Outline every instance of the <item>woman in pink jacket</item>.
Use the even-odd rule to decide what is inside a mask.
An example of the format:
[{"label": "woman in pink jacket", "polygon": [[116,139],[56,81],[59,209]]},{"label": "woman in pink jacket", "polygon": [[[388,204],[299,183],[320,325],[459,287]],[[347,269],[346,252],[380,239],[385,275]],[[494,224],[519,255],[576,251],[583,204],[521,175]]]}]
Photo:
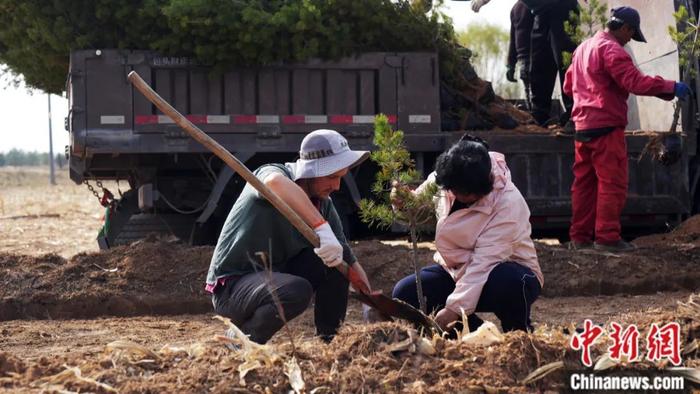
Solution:
[{"label": "woman in pink jacket", "polygon": [[[488,145],[480,139],[467,135],[437,158],[436,169],[417,190],[432,182],[442,187],[436,198],[437,225],[435,235],[436,252],[433,258],[437,264],[423,268],[420,274],[429,312],[437,312],[436,321],[444,329],[461,320],[462,313],[467,314],[470,330],[475,330],[483,322],[474,312],[493,312],[500,319],[503,331],[530,329],[530,307],[539,295],[544,281],[531,237],[530,213],[526,202],[511,180],[510,173],[502,154],[488,151]],[[398,281],[392,296],[418,307],[415,274]]]}]

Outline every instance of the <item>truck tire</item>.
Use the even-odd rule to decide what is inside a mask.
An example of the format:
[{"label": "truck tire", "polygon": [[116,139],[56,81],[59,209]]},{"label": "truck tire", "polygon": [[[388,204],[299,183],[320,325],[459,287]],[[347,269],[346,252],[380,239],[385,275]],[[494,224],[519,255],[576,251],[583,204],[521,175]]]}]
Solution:
[{"label": "truck tire", "polygon": [[172,214],[137,214],[132,216],[117,235],[112,246],[121,245],[127,245],[136,241],[149,237],[168,237],[173,236],[184,242],[188,242],[194,221],[194,217]]}]

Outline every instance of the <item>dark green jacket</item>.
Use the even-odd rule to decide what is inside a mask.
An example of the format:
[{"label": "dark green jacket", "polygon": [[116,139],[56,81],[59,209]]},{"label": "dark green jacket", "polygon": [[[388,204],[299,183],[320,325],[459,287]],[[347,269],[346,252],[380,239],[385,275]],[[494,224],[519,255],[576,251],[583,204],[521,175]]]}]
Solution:
[{"label": "dark green jacket", "polygon": [[[313,247],[299,231],[295,229],[287,219],[250,185],[247,184],[233,206],[224,224],[213,255],[206,280],[207,284],[215,284],[219,278],[235,275],[241,275],[262,270],[255,252],[266,252],[271,259],[273,271],[283,271],[288,260],[300,253],[304,249]],[[321,202],[320,213],[328,222],[343,248],[345,262],[351,264],[357,261],[348,245],[343,233],[341,221],[331,200],[327,199]],[[279,172],[292,179],[290,169],[281,164],[269,164],[259,168],[253,173],[262,180],[273,172]]]}]

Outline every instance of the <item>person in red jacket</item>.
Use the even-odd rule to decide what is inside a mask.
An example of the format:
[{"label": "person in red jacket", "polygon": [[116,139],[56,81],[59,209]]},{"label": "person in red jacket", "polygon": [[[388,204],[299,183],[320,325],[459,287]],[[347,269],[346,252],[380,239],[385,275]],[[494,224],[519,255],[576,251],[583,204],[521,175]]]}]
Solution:
[{"label": "person in red jacket", "polygon": [[691,91],[685,83],[647,76],[638,70],[629,54],[622,48],[631,40],[646,42],[641,30],[639,13],[631,7],[613,8],[605,30],[584,41],[574,52],[572,62],[565,75],[564,92],[574,98],[572,117],[576,129],[575,142],[574,182],[571,189],[572,197],[572,223],[570,229],[571,247],[576,248],[592,247],[597,250],[612,251],[631,251],[635,247],[621,239],[620,216],[626,199],[628,182],[628,161],[624,131],[627,124],[627,100],[630,92],[637,95],[655,96],[669,101],[675,96],[683,100]]}]

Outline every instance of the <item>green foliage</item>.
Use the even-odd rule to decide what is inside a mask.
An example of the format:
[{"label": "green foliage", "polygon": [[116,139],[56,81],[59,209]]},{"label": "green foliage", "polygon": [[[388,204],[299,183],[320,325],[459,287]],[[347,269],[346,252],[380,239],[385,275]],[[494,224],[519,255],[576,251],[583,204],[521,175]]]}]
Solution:
[{"label": "green foliage", "polygon": [[509,32],[498,25],[486,23],[472,23],[464,30],[456,34],[459,44],[472,50],[472,55],[471,62],[478,75],[483,79],[491,81],[494,91],[500,95],[506,97],[522,97],[521,84],[512,84],[505,79],[505,65],[507,57],[508,46],[503,44],[509,42]]},{"label": "green foliage", "polygon": [[211,65],[221,69],[237,66],[256,66],[286,62],[300,62],[312,58],[333,59],[362,52],[379,51],[439,51],[441,58],[441,72],[448,78],[459,69],[456,40],[450,21],[440,10],[441,0],[426,14],[427,2],[400,0],[127,0],[0,0],[0,62],[7,65],[7,71],[15,75],[23,75],[28,86],[54,93],[63,92],[68,66],[70,50],[98,48],[150,49],[158,51],[165,55],[194,57],[200,64]]},{"label": "green foliage", "polygon": [[391,207],[387,205],[378,203],[373,200],[363,199],[360,202],[360,219],[371,226],[375,226],[379,228],[387,229],[394,223],[395,219],[393,211]]},{"label": "green foliage", "polygon": [[[0,152],[0,166],[30,166],[49,165],[49,157],[48,153],[41,153],[33,151],[29,152],[17,149],[13,149],[4,153]],[[56,163],[62,166],[65,161],[64,155],[56,155]]]},{"label": "green foliage", "polygon": [[580,44],[584,40],[593,36],[598,31],[603,29],[607,21],[607,3],[596,0],[590,0],[579,7],[579,13],[572,11],[569,16],[569,20],[564,22],[564,27],[565,31],[572,39],[576,44]]},{"label": "green foliage", "polygon": [[[387,228],[395,222],[406,224],[415,227],[425,223],[434,217],[434,207],[433,198],[439,189],[433,183],[419,194],[413,194],[407,186],[417,184],[420,178],[408,151],[404,145],[404,135],[402,131],[393,129],[385,115],[378,115],[375,119],[375,132],[374,143],[378,149],[372,152],[370,158],[380,166],[372,188],[377,201],[362,199],[360,206],[360,216],[364,222],[375,226]],[[399,181],[396,198],[402,201],[401,207],[393,209],[391,205],[390,196],[393,181]]]},{"label": "green foliage", "polygon": [[[572,41],[578,45],[586,39],[591,37],[604,28],[607,21],[607,3],[600,0],[590,0],[579,6],[579,13],[572,11],[569,16],[569,20],[564,22],[564,31],[571,37]],[[572,54],[567,52],[562,52],[563,64],[567,67],[571,62]]]},{"label": "green foliage", "polygon": [[166,0],[137,0],[125,1],[103,0],[54,0],[49,2],[42,0],[0,0],[0,62],[7,65],[6,70],[15,75],[23,75],[27,85],[32,88],[36,88],[52,93],[59,93],[63,91],[68,69],[69,51],[75,49],[106,48],[151,48],[150,44],[168,34],[159,10]]},{"label": "green foliage", "polygon": [[673,13],[676,24],[668,27],[669,34],[674,42],[678,45],[679,63],[681,70],[681,76],[683,80],[695,77],[696,72],[696,68],[691,66],[697,62],[698,50],[700,46],[698,40],[698,23],[694,17],[690,17],[688,11],[684,6],[680,6],[677,12]]}]

